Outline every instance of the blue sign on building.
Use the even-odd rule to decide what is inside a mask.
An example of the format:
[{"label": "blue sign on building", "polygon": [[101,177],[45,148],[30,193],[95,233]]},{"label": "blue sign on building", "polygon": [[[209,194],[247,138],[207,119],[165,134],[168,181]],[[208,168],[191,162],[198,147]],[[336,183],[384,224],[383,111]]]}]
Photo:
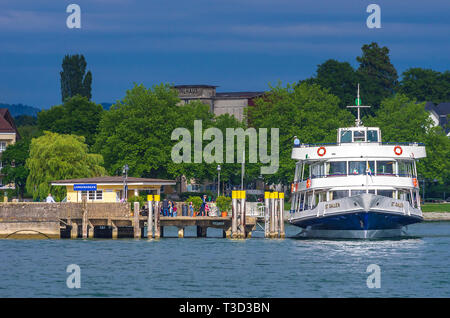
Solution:
[{"label": "blue sign on building", "polygon": [[96,191],[97,189],[97,184],[74,184],[74,191]]}]

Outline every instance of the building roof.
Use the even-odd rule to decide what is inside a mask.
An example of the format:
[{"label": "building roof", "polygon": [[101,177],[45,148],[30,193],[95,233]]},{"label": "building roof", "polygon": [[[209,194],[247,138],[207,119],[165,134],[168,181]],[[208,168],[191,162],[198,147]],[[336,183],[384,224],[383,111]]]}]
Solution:
[{"label": "building roof", "polygon": [[450,102],[443,102],[445,103],[441,103],[435,106],[436,112],[441,116],[448,116],[446,115],[450,114]]},{"label": "building roof", "polygon": [[14,120],[9,111],[7,108],[0,108],[0,132],[3,133],[16,133],[18,140],[20,136],[15,125]]},{"label": "building roof", "polygon": [[448,125],[448,116],[450,113],[450,102],[441,103],[437,105],[431,102],[426,102],[425,106],[425,110],[432,112],[436,116],[440,126],[444,129],[445,133],[448,134],[450,133],[450,128],[446,125]]},{"label": "building roof", "polygon": [[206,85],[199,84],[195,85],[175,85],[172,87],[177,88],[216,88],[219,86],[210,85]]},{"label": "building roof", "polygon": [[259,92],[217,92],[215,98],[220,99],[233,99],[252,98],[261,96],[265,94],[267,92],[261,91],[257,91]]},{"label": "building roof", "polygon": [[[52,181],[51,184],[54,185],[62,185],[85,184],[89,184],[122,185],[124,180],[123,176],[101,176],[103,177],[84,178],[74,179],[60,180]],[[177,181],[171,180],[150,178],[143,178],[127,177],[127,184],[130,185],[175,185]]]}]

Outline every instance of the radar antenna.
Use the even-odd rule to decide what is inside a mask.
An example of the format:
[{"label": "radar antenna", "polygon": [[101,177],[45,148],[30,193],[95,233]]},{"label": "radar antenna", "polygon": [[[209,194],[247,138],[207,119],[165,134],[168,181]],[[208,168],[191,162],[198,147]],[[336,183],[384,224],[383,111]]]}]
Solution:
[{"label": "radar antenna", "polygon": [[363,125],[362,122],[360,118],[360,108],[369,108],[372,106],[362,106],[361,103],[360,95],[359,82],[358,84],[357,95],[357,99],[355,100],[355,104],[357,105],[349,106],[345,106],[348,108],[357,108],[357,118],[355,121],[356,128]]}]

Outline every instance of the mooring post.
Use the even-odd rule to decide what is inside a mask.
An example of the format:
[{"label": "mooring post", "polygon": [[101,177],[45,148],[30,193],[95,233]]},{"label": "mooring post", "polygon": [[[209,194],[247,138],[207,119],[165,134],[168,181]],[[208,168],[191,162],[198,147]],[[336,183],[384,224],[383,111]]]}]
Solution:
[{"label": "mooring post", "polygon": [[232,191],[232,234],[232,238],[236,238],[238,234],[237,231],[237,215],[238,211],[237,202],[237,192],[239,191]]},{"label": "mooring post", "polygon": [[78,224],[72,221],[71,224],[71,234],[70,234],[72,239],[78,238]]},{"label": "mooring post", "polygon": [[280,209],[279,218],[280,238],[285,238],[285,230],[284,211],[284,192],[280,192],[279,195],[279,211]]},{"label": "mooring post", "polygon": [[94,225],[90,222],[88,222],[89,226],[88,231],[88,238],[94,238]]},{"label": "mooring post", "polygon": [[159,239],[161,237],[160,218],[159,204],[160,202],[160,195],[154,195],[154,203],[155,201],[154,208],[154,225],[155,231],[154,229],[155,235],[155,239]]},{"label": "mooring post", "polygon": [[275,236],[275,221],[274,223],[275,217],[275,207],[274,203],[275,199],[275,195],[273,191],[271,194],[270,192],[270,238],[274,238]]},{"label": "mooring post", "polygon": [[148,209],[147,231],[147,238],[151,239],[152,237],[153,239],[153,195],[147,195]]},{"label": "mooring post", "polygon": [[246,237],[246,233],[245,226],[246,228],[245,221],[245,215],[246,217],[245,209],[246,195],[246,191],[244,190],[242,191],[240,191],[240,199],[241,203],[240,212],[241,210],[240,217],[240,233],[239,237],[241,238],[245,238]]},{"label": "mooring post", "polygon": [[118,237],[118,228],[114,222],[111,222],[112,232],[112,239],[117,239]]},{"label": "mooring post", "polygon": [[270,237],[270,192],[265,192],[264,195],[265,200],[264,219],[264,225],[265,237],[268,238]]},{"label": "mooring post", "polygon": [[279,234],[279,196],[278,198],[279,193],[278,192],[274,192],[274,207],[275,211],[274,215],[275,235],[275,236],[273,237],[278,238]]},{"label": "mooring post", "polygon": [[83,196],[82,199],[82,238],[87,238],[88,225],[87,210],[87,200],[86,196]]},{"label": "mooring post", "polygon": [[134,215],[133,213],[134,219],[133,223],[134,231],[134,238],[139,238],[141,234],[139,224],[139,202],[134,202]]}]

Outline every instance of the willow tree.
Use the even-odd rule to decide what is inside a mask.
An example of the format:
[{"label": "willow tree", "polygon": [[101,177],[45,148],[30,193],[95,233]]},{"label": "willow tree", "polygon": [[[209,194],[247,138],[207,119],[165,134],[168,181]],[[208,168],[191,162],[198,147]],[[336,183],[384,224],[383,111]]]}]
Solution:
[{"label": "willow tree", "polygon": [[50,181],[73,178],[79,178],[100,176],[106,173],[105,169],[102,167],[103,159],[101,155],[88,153],[88,147],[83,136],[69,135],[63,135],[46,131],[42,137],[35,138],[31,141],[29,157],[26,161],[26,168],[30,170],[26,183],[26,188],[28,192],[32,194],[34,199],[42,199],[46,197],[48,193],[52,193],[56,200],[62,200],[66,195],[66,189],[63,187],[52,187]]}]

